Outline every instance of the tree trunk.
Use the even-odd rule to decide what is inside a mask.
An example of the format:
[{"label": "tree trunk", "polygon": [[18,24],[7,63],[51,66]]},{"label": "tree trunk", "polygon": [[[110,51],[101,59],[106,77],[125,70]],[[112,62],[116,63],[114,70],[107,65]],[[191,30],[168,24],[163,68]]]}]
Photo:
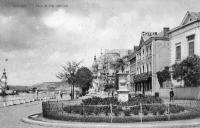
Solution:
[{"label": "tree trunk", "polygon": [[73,83],[73,100],[74,98],[74,81]]},{"label": "tree trunk", "polygon": [[70,97],[71,95],[71,100],[73,100],[73,85],[71,85],[71,92]]}]

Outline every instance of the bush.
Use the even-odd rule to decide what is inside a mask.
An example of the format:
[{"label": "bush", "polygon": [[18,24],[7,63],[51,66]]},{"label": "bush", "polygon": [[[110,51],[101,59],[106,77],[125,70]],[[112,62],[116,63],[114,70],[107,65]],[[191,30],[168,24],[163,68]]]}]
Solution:
[{"label": "bush", "polygon": [[161,98],[157,98],[153,96],[147,96],[141,95],[137,95],[134,97],[130,98],[128,102],[125,104],[132,105],[139,105],[140,103],[145,104],[151,104],[158,103],[162,103],[162,102]]},{"label": "bush", "polygon": [[81,114],[82,116],[83,112],[82,106],[78,106],[74,105],[76,106],[70,107],[71,111],[72,112],[76,114]]},{"label": "bush", "polygon": [[[68,114],[68,115],[57,113],[59,112],[52,112],[47,114],[49,115],[44,116],[51,119],[63,120],[70,121],[88,122],[110,122],[111,120],[112,119],[108,116],[104,117],[91,115],[85,116]],[[170,117],[171,120],[175,120],[190,119],[195,118],[200,116],[200,113],[194,112],[183,112],[185,113],[172,114]],[[134,122],[138,122],[140,121],[140,117],[136,116],[130,116],[132,117],[127,116],[123,117],[118,116],[114,116],[112,120],[113,123],[121,123]],[[167,115],[159,115],[155,116],[143,116],[142,119],[144,122],[151,121],[167,121],[168,119]]]},{"label": "bush", "polygon": [[101,97],[93,97],[91,98],[90,98],[82,100],[82,104],[85,105],[108,105],[112,104],[115,105],[119,104],[118,99],[115,97],[99,98]]},{"label": "bush", "polygon": [[148,113],[148,110],[147,109],[143,109],[142,113],[145,115],[149,114]]},{"label": "bush", "polygon": [[112,112],[116,115],[114,116],[118,116],[120,113],[121,112],[123,111],[121,107],[117,106],[113,106]]},{"label": "bush", "polygon": [[150,110],[153,115],[157,115],[158,109],[159,111],[159,106],[158,105],[154,105],[150,107]]},{"label": "bush", "polygon": [[82,101],[83,105],[97,105],[101,102],[103,102],[101,100],[103,99],[99,97],[91,97],[93,98],[83,99]]},{"label": "bush", "polygon": [[72,110],[71,106],[67,106],[62,109],[68,113],[71,113],[72,111]]},{"label": "bush", "polygon": [[136,107],[131,107],[130,109],[132,114],[133,113],[134,115],[138,115],[140,111],[140,107],[138,106],[134,106]]},{"label": "bush", "polygon": [[94,113],[95,115],[99,115],[102,111],[101,112],[102,108],[100,107],[95,107],[94,109]]},{"label": "bush", "polygon": [[164,111],[167,111],[167,107],[164,105],[160,105],[158,108],[158,112],[161,116],[162,115],[166,112]]},{"label": "bush", "polygon": [[110,114],[110,107],[108,106],[103,106],[101,111],[105,113],[107,116],[109,112]]},{"label": "bush", "polygon": [[85,106],[84,108],[84,112],[88,115],[92,115],[94,112],[94,110],[95,106]]},{"label": "bush", "polygon": [[123,111],[125,115],[126,116],[130,116],[131,112],[129,109],[127,109]]},{"label": "bush", "polygon": [[173,113],[177,113],[181,112],[185,110],[183,106],[177,105],[171,105],[170,103],[169,108],[170,112]]}]

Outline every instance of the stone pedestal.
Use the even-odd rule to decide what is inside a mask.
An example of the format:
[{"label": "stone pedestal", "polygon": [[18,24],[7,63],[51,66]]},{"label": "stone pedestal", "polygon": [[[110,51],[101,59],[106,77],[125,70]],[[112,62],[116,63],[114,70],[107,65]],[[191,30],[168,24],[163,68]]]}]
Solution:
[{"label": "stone pedestal", "polygon": [[122,74],[118,74],[119,78],[119,90],[117,90],[118,94],[118,100],[124,102],[128,101],[129,96],[128,98],[129,90],[127,88],[127,75],[129,74],[122,73],[124,74],[120,73]]}]

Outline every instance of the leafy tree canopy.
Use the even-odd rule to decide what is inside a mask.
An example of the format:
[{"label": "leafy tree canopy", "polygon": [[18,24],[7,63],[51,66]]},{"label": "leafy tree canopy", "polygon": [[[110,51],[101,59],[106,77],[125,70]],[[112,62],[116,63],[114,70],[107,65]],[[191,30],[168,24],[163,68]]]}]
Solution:
[{"label": "leafy tree canopy", "polygon": [[79,66],[81,62],[77,62],[73,61],[72,62],[68,61],[67,64],[62,66],[63,70],[64,71],[59,72],[56,76],[58,78],[62,80],[63,81],[65,81],[69,83],[70,84],[75,84],[77,80],[76,81],[77,77],[76,79],[76,73],[79,68]]},{"label": "leafy tree canopy", "polygon": [[173,70],[173,78],[177,80],[177,81],[184,80],[185,86],[188,87],[195,87],[200,85],[200,57],[196,55],[188,57],[186,59],[179,63],[177,63],[172,66]]},{"label": "leafy tree canopy", "polygon": [[92,72],[86,67],[83,67],[79,68],[76,74],[78,88],[79,86],[82,90],[83,95],[85,95],[86,91],[89,90],[90,85],[91,87],[92,79],[93,79]]},{"label": "leafy tree canopy", "polygon": [[157,76],[160,86],[162,87],[163,82],[168,81],[166,80],[170,80],[171,76],[170,77],[169,67],[165,67],[165,69],[161,71],[157,72]]}]

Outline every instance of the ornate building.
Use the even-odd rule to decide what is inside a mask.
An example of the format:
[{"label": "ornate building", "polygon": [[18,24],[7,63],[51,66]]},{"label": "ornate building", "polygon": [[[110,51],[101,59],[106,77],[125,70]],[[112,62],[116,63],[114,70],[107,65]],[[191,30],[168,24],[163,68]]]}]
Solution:
[{"label": "ornate building", "polygon": [[134,89],[136,93],[140,93],[152,95],[157,92],[159,92],[160,87],[159,83],[157,79],[157,72],[164,69],[165,66],[169,66],[169,38],[167,33],[169,30],[169,28],[163,28],[163,31],[157,34],[157,32],[152,33],[150,32],[143,32],[141,37],[139,46],[136,51],[136,75],[134,75],[132,79],[133,79],[134,83],[133,85],[135,89]]},{"label": "ornate building", "polygon": [[[105,84],[110,83],[114,84],[115,78],[115,70],[112,64],[113,61],[114,63],[117,59],[121,58],[126,59],[128,58],[126,57],[130,52],[130,50],[128,49],[110,49],[112,50],[105,49],[103,54],[102,52],[101,54],[98,58],[94,57],[94,59],[92,67],[93,73],[95,80],[94,78],[93,86],[95,86],[99,89],[95,89],[98,91],[103,91],[104,87]],[[130,70],[125,69],[128,71]]]}]

